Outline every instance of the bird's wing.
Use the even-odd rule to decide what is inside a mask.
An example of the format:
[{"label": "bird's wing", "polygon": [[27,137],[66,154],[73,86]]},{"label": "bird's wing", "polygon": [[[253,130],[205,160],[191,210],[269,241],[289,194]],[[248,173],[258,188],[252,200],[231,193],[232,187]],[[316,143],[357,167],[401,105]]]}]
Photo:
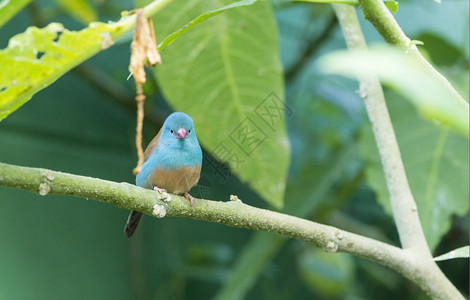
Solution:
[{"label": "bird's wing", "polygon": [[149,157],[153,150],[157,147],[161,133],[162,129],[162,127],[157,134],[151,141],[147,147],[144,153],[144,160],[145,160]]}]

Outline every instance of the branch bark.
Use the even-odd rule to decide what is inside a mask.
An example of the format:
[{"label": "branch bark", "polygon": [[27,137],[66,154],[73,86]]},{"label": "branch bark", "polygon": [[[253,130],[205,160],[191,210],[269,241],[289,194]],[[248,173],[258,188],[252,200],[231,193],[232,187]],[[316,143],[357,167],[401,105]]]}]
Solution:
[{"label": "branch bark", "polygon": [[[417,207],[409,187],[401,156],[385,101],[384,95],[380,83],[376,77],[358,77],[360,85],[360,94],[364,101],[369,118],[371,122],[386,178],[393,214],[403,248],[411,253],[419,260],[422,268],[426,268],[429,274],[424,276],[431,276],[439,286],[432,286],[423,282],[421,286],[431,297],[442,299],[459,299],[463,297],[431,259],[432,255],[427,244],[418,215]],[[353,51],[367,51],[367,46],[358,21],[354,7],[338,4],[332,4],[340,23],[348,48]],[[399,41],[402,37],[393,37]]]},{"label": "branch bark", "polygon": [[443,280],[447,280],[444,275],[438,276],[435,271],[429,268],[433,261],[413,252],[405,250],[365,237],[325,225],[283,214],[253,207],[245,204],[240,201],[231,201],[225,202],[196,199],[192,208],[185,198],[173,194],[171,202],[163,202],[158,200],[154,191],[142,188],[126,183],[120,183],[94,178],[35,168],[17,166],[0,163],[0,186],[18,188],[42,195],[53,194],[67,195],[93,199],[111,204],[124,209],[140,211],[149,215],[156,217],[172,216],[177,217],[184,217],[224,224],[235,227],[246,228],[277,233],[285,236],[302,240],[330,252],[343,252],[363,257],[387,266],[395,270],[419,285],[435,298],[458,299],[462,297],[456,289],[454,293],[444,293],[448,290],[441,290]]},{"label": "branch bark", "polygon": [[[390,194],[390,200],[393,213],[403,249],[414,249],[428,258],[432,257],[429,249],[420,223],[416,204],[411,193],[405,172],[399,149],[386,104],[382,88],[379,81],[376,77],[365,77],[363,78],[358,78],[360,85],[360,94],[364,101],[365,105],[372,127],[380,155],[387,182],[387,186]],[[342,5],[332,5],[338,17],[348,48],[352,51],[367,51],[367,46],[360,27],[354,8]]]}]

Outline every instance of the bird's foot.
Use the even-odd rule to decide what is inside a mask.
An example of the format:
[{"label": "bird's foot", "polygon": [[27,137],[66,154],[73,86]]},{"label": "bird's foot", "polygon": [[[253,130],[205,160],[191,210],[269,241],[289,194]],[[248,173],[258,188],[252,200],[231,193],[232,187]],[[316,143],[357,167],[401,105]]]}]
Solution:
[{"label": "bird's foot", "polygon": [[153,186],[153,190],[157,192],[158,198],[166,202],[167,202],[171,201],[171,197],[167,192],[165,189],[158,188],[157,186]]},{"label": "bird's foot", "polygon": [[190,201],[191,208],[193,206],[194,202],[194,197],[189,194],[190,193],[185,192],[181,195]]}]

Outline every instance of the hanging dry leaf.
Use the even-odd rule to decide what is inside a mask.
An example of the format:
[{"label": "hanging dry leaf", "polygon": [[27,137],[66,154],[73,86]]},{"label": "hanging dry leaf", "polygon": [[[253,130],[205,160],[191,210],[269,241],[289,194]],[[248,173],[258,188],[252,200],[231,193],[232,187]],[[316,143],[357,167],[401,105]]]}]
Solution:
[{"label": "hanging dry leaf", "polygon": [[136,10],[136,24],[132,43],[131,44],[131,57],[129,66],[129,70],[133,75],[136,83],[137,93],[136,97],[137,105],[136,145],[138,157],[138,162],[133,171],[135,175],[139,173],[144,161],[144,156],[142,146],[142,132],[144,113],[144,104],[145,96],[143,93],[142,85],[146,80],[144,65],[147,64],[151,66],[161,63],[161,58],[158,52],[153,26],[152,19],[150,18],[146,18],[142,9]]},{"label": "hanging dry leaf", "polygon": [[145,16],[142,9],[136,10],[136,24],[134,32],[133,40],[131,44],[131,56],[129,70],[133,75],[137,84],[143,84],[146,80],[144,65],[147,63],[152,66],[161,63],[161,59],[156,46],[156,41],[152,21]]}]

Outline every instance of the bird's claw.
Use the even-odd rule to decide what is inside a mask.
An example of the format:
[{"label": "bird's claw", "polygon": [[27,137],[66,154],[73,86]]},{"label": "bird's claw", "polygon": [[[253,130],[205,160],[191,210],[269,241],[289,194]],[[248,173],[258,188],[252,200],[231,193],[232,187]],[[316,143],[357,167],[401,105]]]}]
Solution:
[{"label": "bird's claw", "polygon": [[158,188],[157,186],[153,186],[153,190],[157,192],[158,198],[166,202],[167,202],[171,201],[171,197],[167,192],[165,189]]},{"label": "bird's claw", "polygon": [[194,202],[194,197],[193,197],[188,193],[186,192],[181,195],[190,201],[191,208],[193,206]]}]

